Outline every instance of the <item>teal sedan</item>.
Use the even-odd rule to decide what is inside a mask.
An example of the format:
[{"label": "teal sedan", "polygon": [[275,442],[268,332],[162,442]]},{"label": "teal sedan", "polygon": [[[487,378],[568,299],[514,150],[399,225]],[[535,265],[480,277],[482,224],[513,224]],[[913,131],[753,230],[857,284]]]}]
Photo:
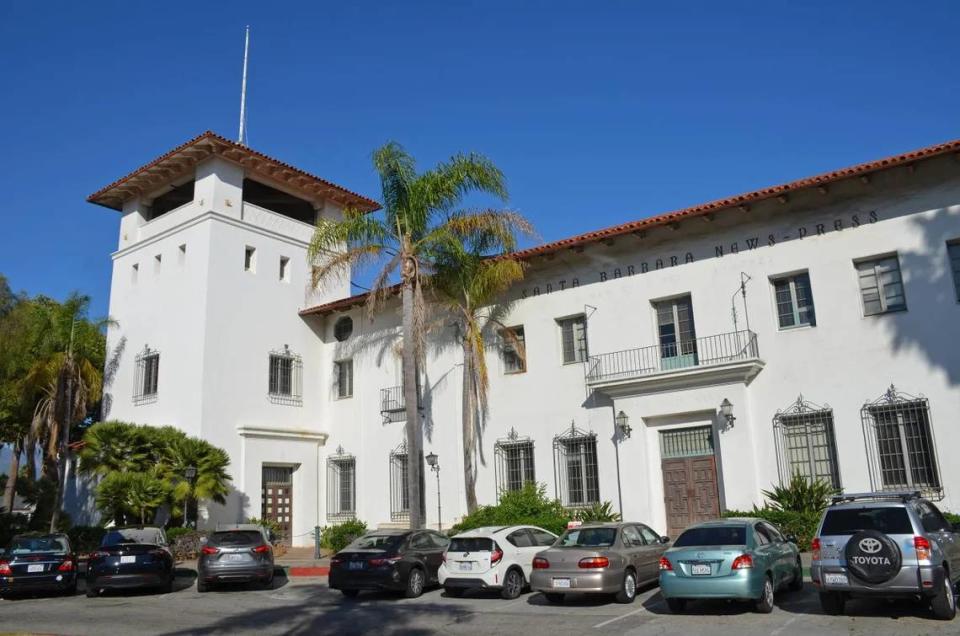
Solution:
[{"label": "teal sedan", "polygon": [[722,599],[750,601],[758,613],[770,613],[774,607],[774,592],[785,587],[793,591],[801,591],[803,583],[802,567],[796,540],[792,537],[786,537],[772,524],[756,518],[731,518],[698,524],[687,528],[664,554],[660,561],[659,583],[661,592],[672,612],[679,613],[684,610],[688,601],[698,599]]}]

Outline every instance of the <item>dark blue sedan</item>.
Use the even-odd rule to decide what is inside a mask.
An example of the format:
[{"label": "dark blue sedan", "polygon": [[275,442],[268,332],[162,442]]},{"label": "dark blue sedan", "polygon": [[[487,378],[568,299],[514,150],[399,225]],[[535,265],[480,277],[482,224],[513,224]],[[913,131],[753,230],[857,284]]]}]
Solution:
[{"label": "dark blue sedan", "polygon": [[112,528],[105,534],[98,549],[89,556],[86,577],[86,593],[88,597],[97,597],[102,590],[120,589],[147,588],[166,593],[171,592],[175,575],[174,560],[163,529],[156,527]]},{"label": "dark blue sedan", "polygon": [[29,534],[14,537],[9,546],[0,555],[0,596],[9,596],[20,593],[50,592],[68,594],[75,594],[77,583],[77,563],[67,536],[62,534]]}]

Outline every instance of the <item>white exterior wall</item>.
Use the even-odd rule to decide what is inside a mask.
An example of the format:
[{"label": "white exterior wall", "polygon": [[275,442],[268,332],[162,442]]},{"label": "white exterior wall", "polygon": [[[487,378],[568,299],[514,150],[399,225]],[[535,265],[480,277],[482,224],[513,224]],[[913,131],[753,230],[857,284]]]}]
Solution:
[{"label": "white exterior wall", "polygon": [[[483,458],[477,484],[480,503],[495,502],[494,443],[513,429],[535,441],[536,479],[555,495],[552,439],[572,426],[597,433],[600,498],[618,505],[613,413],[628,413],[634,434],[620,445],[620,478],[624,516],[666,528],[658,431],[673,427],[714,424],[721,506],[732,509],[750,508],[778,478],[772,418],[799,397],[832,407],[842,485],[847,492],[871,489],[859,409],[893,384],[903,392],[928,397],[947,510],[960,511],[960,472],[946,452],[960,442],[954,422],[960,402],[960,317],[944,243],[960,236],[960,164],[946,157],[874,176],[867,185],[857,180],[834,184],[825,195],[812,190],[794,194],[788,202],[766,201],[746,212],[722,210],[711,223],[695,217],[675,229],[656,228],[643,238],[630,235],[533,261],[507,324],[525,326],[527,372],[505,376],[495,345],[489,350],[491,412],[482,436]],[[155,424],[175,424],[229,451],[237,492],[225,509],[211,509],[211,519],[259,516],[260,473],[263,463],[294,465],[294,543],[309,543],[308,529],[327,522],[326,459],[340,448],[356,458],[357,517],[372,525],[390,522],[389,453],[404,440],[403,422],[383,422],[379,390],[401,384],[396,350],[400,312],[392,304],[371,319],[361,307],[344,312],[354,318],[354,336],[340,344],[332,335],[334,321],[345,313],[300,319],[297,309],[348,295],[347,281],[305,300],[309,227],[252,206],[225,205],[239,196],[240,168],[223,161],[209,168],[217,180],[198,185],[194,203],[138,227],[135,204],[124,216],[121,233],[143,238],[116,253],[110,314],[121,323],[110,335],[111,347],[124,335],[128,343],[112,388],[112,418]],[[715,374],[696,387],[667,383],[635,389],[613,386],[589,399],[583,364],[563,365],[558,318],[587,313],[590,355],[656,345],[658,332],[650,301],[690,293],[698,338],[732,332],[731,303],[742,273],[748,274],[746,310],[737,296],[738,328],[757,332],[761,364],[750,381]],[[439,455],[443,526],[465,514],[460,443],[461,352],[450,329],[433,332],[424,383],[425,452]],[[903,313],[864,317],[853,259],[898,253],[909,307]],[[818,319],[815,327],[779,331],[770,276],[808,270]],[[274,405],[267,398],[267,353],[286,344],[303,358],[303,406]],[[149,405],[132,405],[133,356],[145,343],[161,351],[159,400]],[[336,399],[334,361],[354,358],[354,396]],[[437,483],[428,469],[425,494],[428,524],[437,525]],[[243,246],[257,247],[257,273],[243,272]],[[717,410],[723,398],[734,404],[735,426],[726,428]],[[277,281],[279,255],[291,257],[292,282]],[[158,250],[165,253],[161,273],[154,276],[151,259]],[[176,248],[188,243],[187,263],[177,270]],[[142,264],[137,285],[131,285],[129,269],[134,261]],[[216,201],[212,210],[201,210],[200,198]],[[151,233],[149,227],[161,221],[171,227]]]}]

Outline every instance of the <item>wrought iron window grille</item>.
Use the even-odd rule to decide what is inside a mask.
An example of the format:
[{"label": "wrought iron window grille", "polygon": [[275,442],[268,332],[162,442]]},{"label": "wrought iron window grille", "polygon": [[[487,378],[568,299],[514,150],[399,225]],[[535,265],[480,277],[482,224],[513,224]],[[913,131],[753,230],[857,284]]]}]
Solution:
[{"label": "wrought iron window grille", "polygon": [[409,459],[407,451],[406,442],[403,442],[391,452],[389,457],[390,467],[390,503],[391,521],[398,522],[408,520],[410,512],[409,492],[407,486],[409,475]]},{"label": "wrought iron window grille", "polygon": [[282,350],[270,352],[268,359],[268,395],[271,403],[296,406],[302,406],[302,360],[300,356],[292,352],[286,344]]},{"label": "wrought iron window grille", "polygon": [[598,471],[596,433],[579,430],[572,421],[570,428],[554,437],[553,443],[556,492],[557,497],[565,507],[574,508],[585,507],[600,501]]},{"label": "wrought iron window grille", "polygon": [[155,402],[158,398],[159,363],[160,353],[146,346],[135,358],[135,372],[133,401],[135,405],[145,404]]},{"label": "wrought iron window grille", "polygon": [[892,385],[883,395],[874,401],[865,403],[861,410],[861,418],[870,471],[871,485],[874,491],[889,491],[918,490],[926,497],[938,500],[944,498],[928,399],[900,392]]},{"label": "wrought iron window grille", "polygon": [[494,450],[495,460],[495,480],[498,499],[505,492],[521,490],[528,483],[536,483],[535,474],[534,443],[529,437],[521,437],[513,427],[506,437],[498,440],[495,444]]},{"label": "wrought iron window grille", "polygon": [[356,518],[356,458],[351,454],[346,453],[341,445],[337,447],[335,455],[327,456],[327,519],[336,522],[351,520]]},{"label": "wrought iron window grille", "polygon": [[799,474],[811,480],[825,480],[837,489],[841,489],[841,482],[834,426],[833,410],[827,405],[821,406],[805,400],[801,394],[798,399],[785,409],[777,411],[773,418],[773,426],[776,445],[778,468],[781,484],[788,482],[795,474]]}]

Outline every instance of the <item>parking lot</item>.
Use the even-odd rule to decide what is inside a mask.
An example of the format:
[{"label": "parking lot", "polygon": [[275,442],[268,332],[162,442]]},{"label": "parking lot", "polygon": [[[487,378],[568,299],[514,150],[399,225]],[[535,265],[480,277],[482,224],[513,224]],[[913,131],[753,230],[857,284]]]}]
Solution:
[{"label": "parking lot", "polygon": [[633,605],[619,605],[604,599],[584,598],[559,606],[549,604],[541,594],[525,594],[515,601],[504,601],[494,594],[448,598],[440,590],[430,590],[418,599],[407,600],[390,594],[364,594],[352,601],[327,588],[325,578],[300,579],[277,576],[273,590],[233,588],[198,594],[193,570],[179,569],[176,588],[172,594],[116,593],[94,599],[83,597],[83,582],[77,596],[62,598],[29,598],[0,601],[0,631],[55,634],[341,634],[489,634],[500,633],[521,634],[616,633],[668,635],[730,633],[748,635],[833,634],[909,635],[960,633],[960,619],[948,624],[930,619],[928,610],[913,604],[857,601],[848,604],[848,616],[830,617],[821,614],[815,592],[809,584],[803,592],[778,594],[776,610],[770,615],[756,615],[746,606],[724,603],[692,604],[685,616],[670,615],[656,587],[642,589]]}]

